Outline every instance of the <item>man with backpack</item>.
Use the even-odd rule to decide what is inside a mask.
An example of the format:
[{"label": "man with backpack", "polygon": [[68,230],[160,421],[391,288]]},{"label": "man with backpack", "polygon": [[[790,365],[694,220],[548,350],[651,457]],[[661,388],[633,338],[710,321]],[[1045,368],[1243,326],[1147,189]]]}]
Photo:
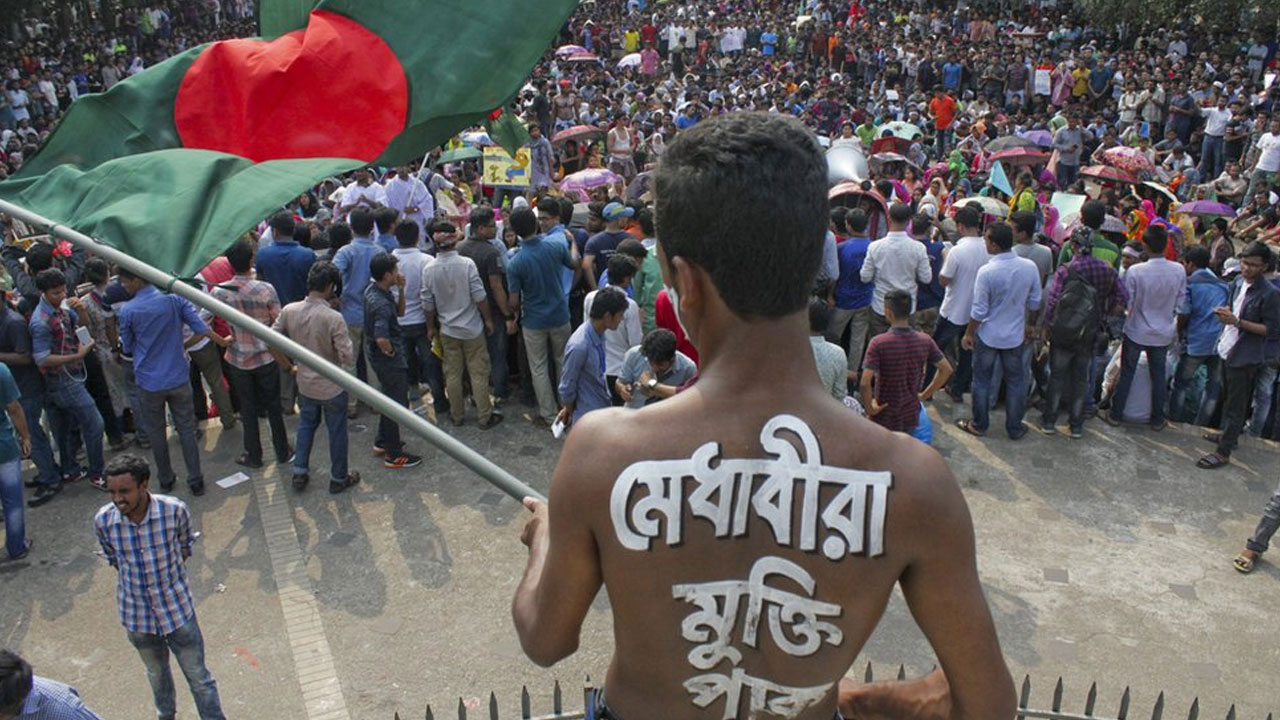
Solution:
[{"label": "man with backpack", "polygon": [[1060,267],[1054,276],[1044,313],[1044,324],[1050,344],[1050,379],[1041,421],[1032,427],[1047,435],[1057,434],[1056,423],[1064,392],[1069,411],[1069,437],[1079,439],[1082,435],[1085,403],[1089,389],[1090,366],[1101,327],[1106,317],[1119,315],[1128,302],[1128,294],[1115,269],[1092,254],[1094,234],[1090,228],[1082,227],[1071,236],[1072,254],[1070,262]]}]

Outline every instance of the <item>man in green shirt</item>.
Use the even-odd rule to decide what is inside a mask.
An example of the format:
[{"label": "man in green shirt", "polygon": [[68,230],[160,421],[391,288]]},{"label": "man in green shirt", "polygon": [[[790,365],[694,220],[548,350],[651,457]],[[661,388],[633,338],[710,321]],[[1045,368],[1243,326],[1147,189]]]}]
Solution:
[{"label": "man in green shirt", "polygon": [[[1118,268],[1121,256],[1120,248],[1101,234],[1100,229],[1106,217],[1106,209],[1104,203],[1094,200],[1084,202],[1080,212],[1080,220],[1082,225],[1092,229],[1094,234],[1093,257],[1106,262],[1114,268]],[[1065,243],[1060,251],[1057,264],[1061,266],[1069,262],[1072,256],[1072,243]]]},{"label": "man in green shirt", "polygon": [[[663,282],[656,249],[654,218],[652,207],[645,207],[638,212],[637,219],[645,239],[641,241],[642,247],[646,252],[642,258],[637,256],[639,268],[632,281],[633,298],[641,309],[643,333],[647,334],[656,328],[655,311],[656,298],[663,288]],[[618,252],[625,252],[623,246],[631,243],[624,241],[618,248]]]}]

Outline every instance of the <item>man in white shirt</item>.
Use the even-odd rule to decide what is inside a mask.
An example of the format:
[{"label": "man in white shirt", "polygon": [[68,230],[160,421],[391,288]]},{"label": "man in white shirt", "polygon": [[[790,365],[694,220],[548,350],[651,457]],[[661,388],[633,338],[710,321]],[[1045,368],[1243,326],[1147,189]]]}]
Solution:
[{"label": "man in white shirt", "polygon": [[9,103],[14,119],[15,123],[25,119],[29,121],[30,117],[28,106],[30,103],[30,98],[27,92],[15,83],[9,83],[7,89],[7,95]]},{"label": "man in white shirt", "polygon": [[387,200],[385,189],[381,184],[372,181],[372,171],[366,167],[355,171],[355,180],[345,188],[337,214],[350,223],[349,214],[358,206],[365,206],[372,211],[385,206]]},{"label": "man in white shirt", "polygon": [[[407,166],[394,169],[383,187],[386,198],[385,205],[400,213],[405,220],[412,221],[418,228],[418,238],[424,237],[426,232],[426,221],[434,217],[435,208],[433,199],[425,184],[412,174],[411,170]],[[402,261],[402,272],[406,272]]]},{"label": "man in white shirt", "polygon": [[978,270],[988,262],[989,258],[985,239],[982,235],[980,210],[972,206],[965,206],[956,213],[955,220],[961,238],[945,257],[939,275],[939,284],[946,290],[939,312],[938,324],[933,335],[934,342],[951,358],[956,369],[948,392],[954,401],[963,403],[963,396],[968,389],[972,374],[972,352],[959,345],[952,347],[965,332],[971,319],[974,287]]},{"label": "man in white shirt", "polygon": [[1269,122],[1268,131],[1261,135],[1256,144],[1257,158],[1249,179],[1249,185],[1244,197],[1249,198],[1254,197],[1257,184],[1266,181],[1280,171],[1280,118],[1274,118]]},{"label": "man in white shirt", "polygon": [[1205,118],[1204,132],[1199,169],[1202,178],[1217,178],[1222,172],[1225,160],[1224,149],[1224,138],[1227,126],[1233,116],[1233,112],[1228,106],[1228,98],[1226,92],[1219,92],[1214,107],[1200,108],[1200,115]]},{"label": "man in white shirt", "polygon": [[892,290],[903,290],[911,296],[914,313],[918,284],[932,281],[932,272],[926,247],[905,232],[912,215],[910,206],[896,202],[889,209],[889,232],[882,238],[871,243],[859,274],[863,283],[874,283],[869,339],[888,330],[889,324],[884,315],[884,300],[886,293]]},{"label": "man in white shirt", "polygon": [[[411,220],[403,219],[396,224],[394,233],[398,247],[392,252],[405,279],[404,289],[393,288],[392,293],[397,296],[404,294],[404,312],[399,318],[405,346],[411,406],[415,394],[420,397],[423,391],[421,385],[428,380],[425,366],[431,353],[427,330],[426,316],[423,309],[421,292],[423,269],[433,259],[418,248],[419,240],[418,225]],[[442,383],[432,383],[433,400],[440,401],[444,392]]]}]

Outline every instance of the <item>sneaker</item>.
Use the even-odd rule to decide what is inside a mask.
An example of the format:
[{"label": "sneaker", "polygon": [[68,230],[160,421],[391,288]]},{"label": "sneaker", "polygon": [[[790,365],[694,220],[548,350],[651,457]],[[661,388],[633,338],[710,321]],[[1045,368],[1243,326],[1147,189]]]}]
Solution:
[{"label": "sneaker", "polygon": [[479,423],[478,426],[481,430],[487,430],[503,422],[504,416],[494,412],[487,420]]},{"label": "sneaker", "polygon": [[204,495],[205,491],[205,485],[203,480],[195,480],[190,482],[189,488],[193,496],[199,497]]},{"label": "sneaker", "polygon": [[28,556],[34,545],[34,541],[30,539],[27,539],[24,546],[23,550],[17,554],[10,557],[11,562],[21,560]]},{"label": "sneaker", "polygon": [[61,492],[61,486],[56,484],[54,485],[42,485],[38,486],[33,495],[32,499],[29,500],[27,504],[29,508],[37,508],[42,506],[50,501]]},{"label": "sneaker", "polygon": [[69,473],[63,473],[61,482],[64,484],[71,484],[87,477],[87,473],[83,471],[77,471]]},{"label": "sneaker", "polygon": [[90,473],[85,475],[86,478],[91,486],[101,491],[105,492],[108,490],[106,478],[102,475],[95,473]]},{"label": "sneaker", "polygon": [[1072,439],[1081,439],[1083,436],[1083,432],[1081,428],[1070,428],[1069,430],[1068,437]]},{"label": "sneaker", "polygon": [[360,476],[358,472],[349,472],[346,479],[342,482],[334,481],[330,481],[329,490],[329,494],[338,494],[360,483]]},{"label": "sneaker", "polygon": [[309,475],[305,473],[300,474],[294,474],[292,477],[292,486],[295,491],[300,491],[304,490],[309,482]]},{"label": "sneaker", "polygon": [[234,462],[237,464],[250,469],[259,469],[263,467],[263,462],[259,459],[254,459],[249,457],[247,453],[244,453],[237,457]]},{"label": "sneaker", "polygon": [[1109,412],[1101,414],[1101,418],[1109,425],[1116,427],[1120,426],[1122,423],[1122,419]]},{"label": "sneaker", "polygon": [[1042,421],[1038,421],[1030,424],[1032,428],[1047,436],[1052,436],[1057,434],[1057,428]]},{"label": "sneaker", "polygon": [[396,469],[411,468],[420,465],[422,461],[422,457],[401,452],[394,455],[389,454],[384,457],[384,467],[391,469]]},{"label": "sneaker", "polygon": [[388,450],[379,443],[375,441],[373,444],[373,452],[375,456],[385,456]]},{"label": "sneaker", "polygon": [[1153,423],[1149,426],[1151,430],[1157,432],[1162,431],[1167,428],[1169,424],[1167,420],[1162,420],[1158,423]]}]

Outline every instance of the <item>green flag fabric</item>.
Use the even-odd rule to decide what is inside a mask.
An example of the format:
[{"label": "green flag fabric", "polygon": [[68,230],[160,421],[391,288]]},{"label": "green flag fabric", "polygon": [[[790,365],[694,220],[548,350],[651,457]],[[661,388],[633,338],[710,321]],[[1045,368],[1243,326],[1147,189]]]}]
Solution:
[{"label": "green flag fabric", "polygon": [[[177,277],[190,277],[263,218],[325,178],[372,163],[394,165],[409,162],[468,126],[486,121],[512,97],[576,4],[575,0],[554,0],[534,6],[509,0],[478,4],[465,0],[323,0],[306,15],[306,29],[297,29],[307,3],[296,0],[270,0],[262,7],[263,37],[211,43],[182,53],[121,82],[104,94],[87,96],[74,103],[44,147],[11,179],[0,184],[0,197],[99,239]],[[522,141],[523,127],[505,113],[490,123],[503,144]]]}]

